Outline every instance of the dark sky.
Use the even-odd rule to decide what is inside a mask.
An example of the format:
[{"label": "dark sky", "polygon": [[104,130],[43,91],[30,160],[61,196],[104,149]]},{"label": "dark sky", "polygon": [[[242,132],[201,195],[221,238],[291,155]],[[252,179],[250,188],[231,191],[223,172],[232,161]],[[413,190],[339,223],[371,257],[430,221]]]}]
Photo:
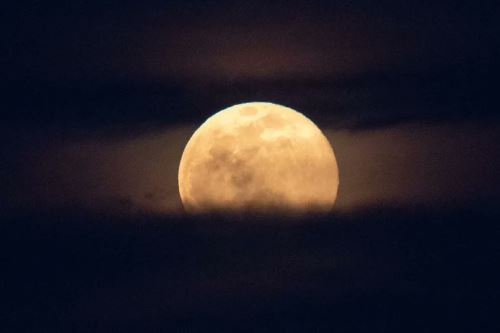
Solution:
[{"label": "dark sky", "polygon": [[209,115],[232,104],[255,100],[281,103],[305,113],[325,131],[338,155],[341,177],[339,207],[419,201],[442,202],[446,198],[460,201],[498,198],[496,170],[500,163],[497,156],[499,104],[497,90],[500,71],[499,6],[496,1],[235,1],[90,1],[62,2],[21,1],[8,3],[3,11],[1,70],[2,99],[1,148],[6,157],[0,165],[4,177],[0,180],[8,211],[56,206],[127,210],[179,211],[179,205],[175,179],[181,151],[192,130]]},{"label": "dark sky", "polygon": [[[498,325],[499,263],[500,141],[500,2],[496,0],[363,0],[359,1],[267,0],[235,1],[97,0],[3,0],[0,12],[0,193],[1,332],[25,331],[30,332],[174,332],[181,331],[220,332],[324,332],[364,331],[377,332],[480,331]],[[176,182],[181,153],[194,130],[210,115],[233,104],[251,101],[273,102],[297,109],[316,123],[333,146],[339,166],[339,193],[331,215],[294,218],[255,216],[187,216],[183,211]]]},{"label": "dark sky", "polygon": [[[157,0],[5,0],[0,8],[0,194],[1,332],[25,331],[30,332],[168,332],[187,331],[216,332],[324,332],[367,331],[374,332],[483,331],[490,326],[498,326],[499,263],[500,141],[500,2],[496,0],[323,0],[177,1]],[[193,131],[210,115],[233,104],[251,101],[273,102],[297,109],[316,123],[333,146],[339,166],[339,194],[332,214],[288,219],[280,216],[186,216],[178,195],[177,175],[181,154]]]},{"label": "dark sky", "polygon": [[401,70],[412,71],[427,70],[435,66],[469,65],[488,66],[495,62],[498,55],[498,7],[495,2],[451,1],[277,1],[271,3],[264,1],[230,2],[188,1],[80,1],[49,3],[33,2],[13,5],[5,14],[8,27],[7,45],[8,75],[11,79],[61,80],[98,79],[120,80],[127,79],[149,79],[172,80],[176,79],[215,80],[250,78],[298,78],[352,77],[374,72]]},{"label": "dark sky", "polygon": [[115,124],[121,122],[177,122],[197,120],[228,104],[249,99],[274,100],[311,110],[320,118],[342,117],[381,118],[430,116],[427,107],[439,106],[440,112],[465,114],[494,112],[490,105],[499,68],[500,44],[497,37],[500,32],[498,20],[499,7],[495,1],[279,1],[217,2],[201,1],[123,1],[21,2],[12,3],[4,12],[4,49],[1,64],[8,114],[22,122],[34,117],[48,122],[69,121],[98,125],[105,121]]}]

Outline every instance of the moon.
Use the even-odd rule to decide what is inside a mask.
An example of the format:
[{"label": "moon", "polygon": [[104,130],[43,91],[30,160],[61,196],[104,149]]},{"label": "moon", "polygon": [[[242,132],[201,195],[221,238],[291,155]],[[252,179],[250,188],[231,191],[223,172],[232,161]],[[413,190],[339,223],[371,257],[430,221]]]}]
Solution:
[{"label": "moon", "polygon": [[228,212],[257,211],[267,213],[312,212],[327,212],[331,210],[336,199],[339,182],[338,168],[334,152],[327,139],[316,125],[302,114],[290,108],[276,104],[264,102],[252,102],[232,106],[221,111],[208,118],[194,133],[188,142],[181,157],[178,176],[179,191],[183,206],[188,213]]}]

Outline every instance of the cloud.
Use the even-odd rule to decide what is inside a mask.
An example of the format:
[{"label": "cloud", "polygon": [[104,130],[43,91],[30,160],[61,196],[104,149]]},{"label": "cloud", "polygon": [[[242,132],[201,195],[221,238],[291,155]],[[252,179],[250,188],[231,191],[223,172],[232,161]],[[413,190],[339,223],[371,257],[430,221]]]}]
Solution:
[{"label": "cloud", "polygon": [[[10,161],[4,161],[3,169],[10,178],[3,180],[2,195],[8,200],[3,204],[11,212],[31,210],[78,209],[117,214],[156,213],[182,213],[177,184],[178,166],[184,147],[195,128],[190,126],[168,128],[135,136],[113,137],[88,137],[67,141],[50,138],[33,137],[25,140],[24,145],[18,146]],[[500,163],[496,148],[500,140],[500,123],[496,121],[471,121],[446,124],[426,124],[410,123],[375,129],[354,131],[323,128],[336,153],[340,175],[340,183],[338,199],[335,209],[339,211],[347,211],[362,207],[379,204],[392,206],[413,204],[454,205],[482,200],[492,202],[500,198],[498,171]]]},{"label": "cloud", "polygon": [[496,170],[500,167],[500,159],[496,153],[500,137],[499,132],[500,126],[499,122],[472,121],[444,124],[428,124],[410,123],[369,130],[349,131],[326,131],[335,148],[339,164],[340,180],[339,199],[337,203],[337,209],[352,209],[359,206],[380,204],[389,205],[405,204],[454,205],[484,200],[492,202],[500,198],[499,181]]}]

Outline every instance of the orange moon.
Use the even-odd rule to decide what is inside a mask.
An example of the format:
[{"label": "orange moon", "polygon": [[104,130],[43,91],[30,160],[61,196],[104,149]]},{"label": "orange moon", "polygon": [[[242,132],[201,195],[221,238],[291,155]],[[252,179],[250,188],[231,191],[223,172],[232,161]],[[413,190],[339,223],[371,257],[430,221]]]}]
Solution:
[{"label": "orange moon", "polygon": [[327,212],[332,208],[336,199],[339,182],[337,162],[332,148],[327,139],[316,125],[302,114],[290,108],[272,103],[252,102],[232,106],[221,111],[208,118],[194,133],[186,145],[180,162],[178,178],[180,196],[185,210],[192,213],[256,211],[288,213],[305,212]]}]

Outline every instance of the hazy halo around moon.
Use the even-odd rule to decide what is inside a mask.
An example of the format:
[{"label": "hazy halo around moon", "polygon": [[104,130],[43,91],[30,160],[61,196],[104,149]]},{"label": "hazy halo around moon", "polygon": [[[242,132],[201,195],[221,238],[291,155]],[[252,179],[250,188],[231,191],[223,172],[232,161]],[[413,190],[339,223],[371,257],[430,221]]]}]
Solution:
[{"label": "hazy halo around moon", "polygon": [[180,162],[178,179],[180,196],[185,210],[192,213],[257,211],[265,213],[270,212],[290,213],[314,211],[319,212],[326,212],[331,209],[336,199],[339,181],[338,176],[338,169],[334,153],[327,139],[316,125],[306,117],[293,109],[272,103],[254,102],[235,105],[225,109],[208,118],[193,134],[186,146]]}]

